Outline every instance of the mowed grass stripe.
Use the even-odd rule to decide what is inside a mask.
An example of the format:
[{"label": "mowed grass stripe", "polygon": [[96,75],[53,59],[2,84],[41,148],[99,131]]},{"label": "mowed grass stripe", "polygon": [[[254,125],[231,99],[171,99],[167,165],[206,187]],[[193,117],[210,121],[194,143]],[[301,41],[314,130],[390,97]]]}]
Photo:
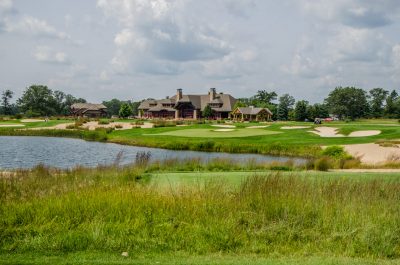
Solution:
[{"label": "mowed grass stripe", "polygon": [[360,173],[358,172],[331,172],[309,171],[280,171],[282,172],[274,171],[253,171],[209,172],[202,171],[204,172],[163,172],[150,174],[151,183],[165,187],[171,187],[183,185],[192,185],[203,184],[209,182],[219,181],[236,187],[240,186],[247,178],[257,176],[264,176],[277,173],[283,176],[291,177],[292,176],[312,180],[345,180],[370,181],[377,180],[381,181],[400,182],[400,173],[394,172],[385,173],[367,172]]}]

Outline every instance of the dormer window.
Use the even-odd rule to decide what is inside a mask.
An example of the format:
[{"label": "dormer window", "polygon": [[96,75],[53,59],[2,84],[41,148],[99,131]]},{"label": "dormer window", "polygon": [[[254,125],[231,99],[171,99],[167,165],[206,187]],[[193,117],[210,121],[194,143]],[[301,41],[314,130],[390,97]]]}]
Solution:
[{"label": "dormer window", "polygon": [[222,105],[222,103],[209,103],[210,107],[213,108],[220,108]]}]

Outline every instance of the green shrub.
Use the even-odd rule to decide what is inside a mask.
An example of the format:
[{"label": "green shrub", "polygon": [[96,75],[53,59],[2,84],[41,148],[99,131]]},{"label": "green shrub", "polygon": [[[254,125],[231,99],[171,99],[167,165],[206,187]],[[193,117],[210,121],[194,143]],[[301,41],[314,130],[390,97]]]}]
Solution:
[{"label": "green shrub", "polygon": [[97,123],[100,125],[106,125],[110,124],[110,122],[106,120],[101,120]]},{"label": "green shrub", "polygon": [[322,155],[335,159],[350,159],[351,157],[344,149],[342,146],[329,146],[323,150]]},{"label": "green shrub", "polygon": [[76,127],[76,124],[70,124],[66,126],[66,129],[78,129],[78,127]]},{"label": "green shrub", "polygon": [[307,170],[311,170],[315,169],[315,160],[313,159],[308,159],[305,164],[305,169]]},{"label": "green shrub", "polygon": [[315,161],[314,167],[315,165],[315,170],[322,171],[327,171],[331,168],[333,168],[331,159],[328,157],[322,157],[316,160]]},{"label": "green shrub", "polygon": [[215,142],[211,140],[206,140],[208,141],[204,141],[197,143],[196,144],[196,150],[203,151],[208,151],[212,150],[215,144]]}]

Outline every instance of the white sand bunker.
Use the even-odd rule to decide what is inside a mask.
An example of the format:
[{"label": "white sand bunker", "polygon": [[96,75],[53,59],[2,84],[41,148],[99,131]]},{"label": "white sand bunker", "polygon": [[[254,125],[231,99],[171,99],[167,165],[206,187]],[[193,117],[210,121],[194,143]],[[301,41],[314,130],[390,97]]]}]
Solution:
[{"label": "white sand bunker", "polygon": [[212,125],[213,127],[228,128],[236,128],[236,126],[232,125],[217,124],[216,125]]},{"label": "white sand bunker", "polygon": [[347,136],[340,134],[337,133],[338,128],[330,127],[318,127],[313,131],[308,131],[314,133],[322,137],[363,137],[377,135],[381,133],[381,131],[377,130],[372,130],[356,131],[352,132]]},{"label": "white sand bunker", "polygon": [[235,131],[235,129],[217,129],[213,131],[217,132],[228,132]]},{"label": "white sand bunker", "polygon": [[248,129],[252,129],[265,128],[270,126],[267,125],[263,125],[265,126],[253,126],[245,127]]},{"label": "white sand bunker", "polygon": [[0,124],[0,127],[22,127],[26,125],[23,124]]},{"label": "white sand bunker", "polygon": [[369,164],[377,164],[392,161],[400,161],[400,149],[398,145],[391,147],[383,147],[378,144],[372,143],[362,144],[344,145],[345,151],[355,157],[359,157],[362,163]]},{"label": "white sand bunker", "polygon": [[26,123],[40,122],[44,122],[44,120],[40,119],[22,119],[21,122]]},{"label": "white sand bunker", "polygon": [[60,130],[66,130],[69,125],[73,125],[75,123],[61,123],[63,124],[58,124],[54,126],[42,127],[38,127],[26,129],[23,130],[49,130],[53,129]]},{"label": "white sand bunker", "polygon": [[297,129],[304,129],[312,127],[310,126],[284,126],[280,128],[286,130]]},{"label": "white sand bunker", "polygon": [[378,135],[382,132],[379,130],[366,130],[364,131],[356,131],[349,134],[349,137],[360,137],[371,136]]}]

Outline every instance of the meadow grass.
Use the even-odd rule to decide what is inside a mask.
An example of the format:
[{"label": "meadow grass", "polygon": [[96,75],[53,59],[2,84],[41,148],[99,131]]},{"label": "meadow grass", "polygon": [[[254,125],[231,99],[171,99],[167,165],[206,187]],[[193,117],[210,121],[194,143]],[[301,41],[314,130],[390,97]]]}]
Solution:
[{"label": "meadow grass", "polygon": [[107,136],[109,130],[105,129],[100,129],[95,131],[83,130],[60,130],[54,129],[32,130],[13,130],[11,127],[6,129],[0,129],[0,136],[33,136],[56,137],[61,137],[76,138],[85,140],[90,141],[101,141],[99,142],[107,141],[108,137]]},{"label": "meadow grass", "polygon": [[260,255],[245,255],[223,254],[212,254],[205,256],[196,256],[185,253],[168,253],[159,255],[155,254],[145,255],[138,255],[134,253],[127,257],[123,257],[119,253],[89,252],[83,252],[62,254],[44,254],[40,253],[5,255],[0,255],[0,264],[30,264],[51,265],[55,264],[66,265],[75,264],[79,265],[94,264],[124,264],[137,265],[152,264],[175,265],[241,265],[245,264],[258,265],[296,265],[300,264],[305,265],[390,265],[399,264],[399,260],[367,259],[336,257],[264,257]]},{"label": "meadow grass", "polygon": [[[60,171],[40,166],[30,171],[21,170],[0,178],[0,260],[8,259],[17,263],[33,255],[39,264],[47,256],[54,256],[55,261],[67,257],[82,263],[94,253],[100,253],[96,260],[108,255],[107,260],[124,263],[119,254],[126,250],[133,260],[153,261],[158,257],[173,264],[186,264],[189,256],[200,257],[188,264],[220,264],[206,258],[220,255],[222,261],[227,257],[225,264],[251,264],[253,259],[262,264],[295,264],[300,261],[306,264],[349,264],[377,264],[377,260],[390,264],[400,257],[400,180],[393,175],[381,178],[379,172],[366,178],[341,177],[339,172],[334,176],[328,176],[323,173],[287,173],[267,172],[249,173],[234,184],[223,178],[208,177],[200,181],[166,186],[153,180],[150,164],[124,167],[101,167],[94,169],[80,168]],[[176,255],[177,259],[167,259]]]}]

